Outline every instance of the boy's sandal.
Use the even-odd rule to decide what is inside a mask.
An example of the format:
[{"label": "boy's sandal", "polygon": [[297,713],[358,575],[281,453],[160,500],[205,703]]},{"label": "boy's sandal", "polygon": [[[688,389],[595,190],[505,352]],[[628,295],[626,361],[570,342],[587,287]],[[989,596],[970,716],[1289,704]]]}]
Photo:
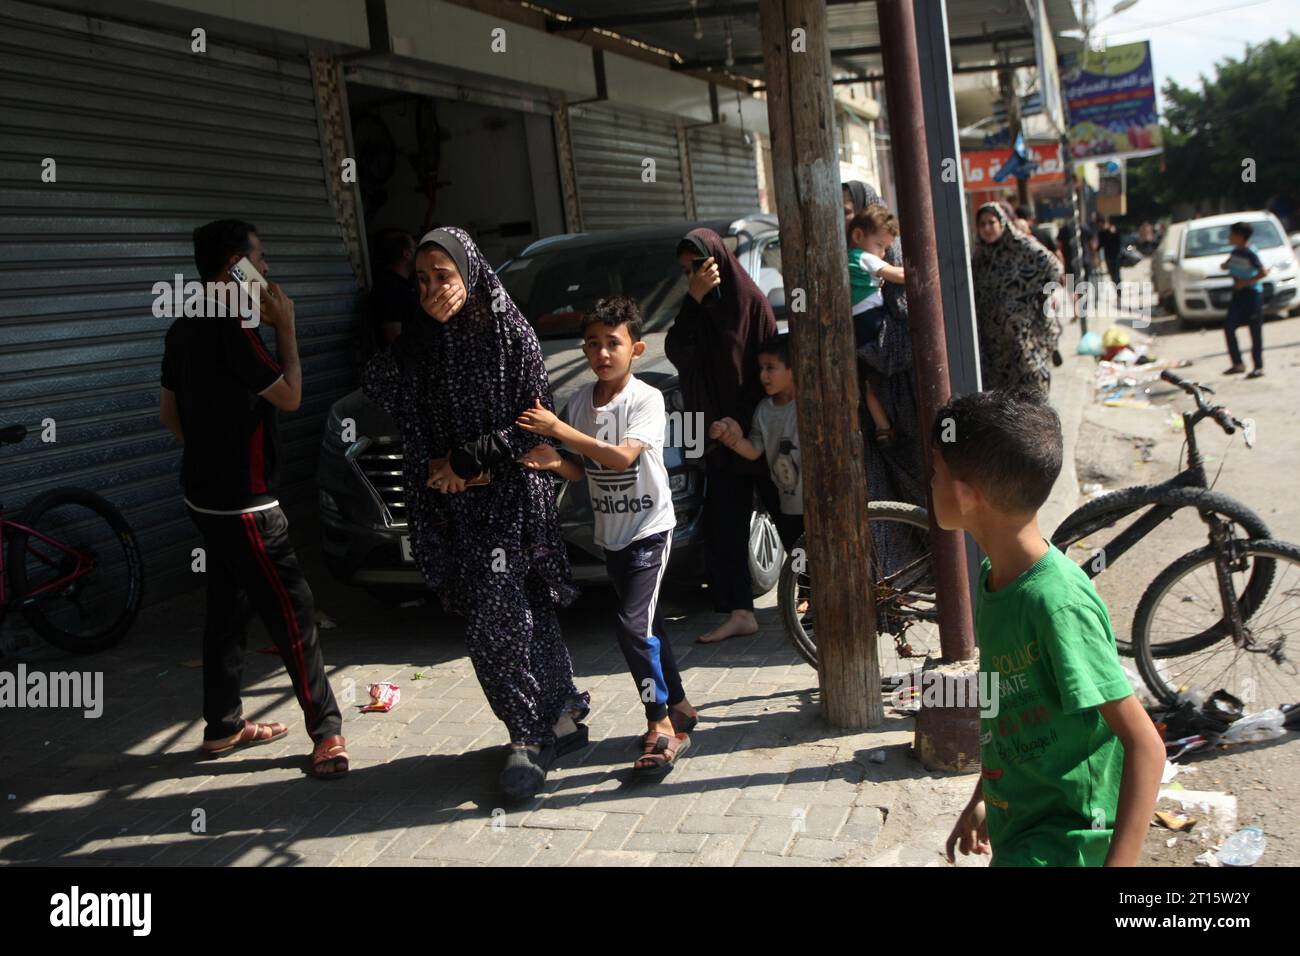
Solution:
[{"label": "boy's sandal", "polygon": [[1256,379],[1262,377],[1265,371],[1261,368],[1255,368],[1244,376],[1248,379]]},{"label": "boy's sandal", "polygon": [[650,730],[643,739],[644,753],[634,762],[633,771],[639,776],[661,776],[670,770],[679,756],[686,752],[690,744],[689,735],[681,734],[672,737]]},{"label": "boy's sandal", "polygon": [[259,723],[246,720],[242,729],[230,737],[212,741],[205,741],[201,749],[203,756],[216,757],[224,756],[239,748],[266,744],[284,737],[288,732],[288,728],[279,722]]},{"label": "boy's sandal", "polygon": [[317,743],[311,756],[311,774],[319,779],[332,779],[345,776],[349,769],[349,756],[346,751],[344,736],[335,735],[325,738]]},{"label": "boy's sandal", "polygon": [[1247,371],[1244,365],[1233,365],[1224,371],[1224,375],[1241,374]]},{"label": "boy's sandal", "polygon": [[[675,733],[680,735],[687,734],[694,730],[698,723],[698,715],[689,717],[669,706],[668,717]],[[630,748],[635,749],[643,749],[649,732],[647,734],[635,735],[630,738]]]}]

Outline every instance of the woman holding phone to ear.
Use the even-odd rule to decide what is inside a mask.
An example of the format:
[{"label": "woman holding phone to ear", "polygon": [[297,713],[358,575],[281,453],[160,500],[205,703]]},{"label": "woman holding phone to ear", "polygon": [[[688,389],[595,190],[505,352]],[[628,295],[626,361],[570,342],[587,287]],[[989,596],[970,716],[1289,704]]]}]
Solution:
[{"label": "woman holding phone to ear", "polygon": [[405,323],[397,340],[367,363],[362,390],[395,417],[403,434],[403,482],[413,555],[430,588],[437,592],[445,608],[467,617],[466,642],[476,675],[493,711],[508,729],[512,746],[500,782],[508,798],[525,799],[538,793],[554,758],[587,743],[587,728],[579,722],[588,710],[588,695],[578,693],[555,609],[577,596],[559,527],[552,476],[518,466],[517,460],[544,439],[515,425],[516,419],[539,400],[548,410],[553,404],[541,349],[533,331],[469,236],[460,229],[444,228],[423,236],[415,259],[423,315]]},{"label": "woman holding phone to ear", "polygon": [[[687,296],[665,340],[665,354],[678,370],[688,411],[704,414],[703,433],[716,421],[730,416],[748,433],[754,410],[764,394],[759,378],[758,347],[778,332],[769,302],[714,230],[699,228],[687,234],[676,249],[680,267],[689,280]],[[717,611],[728,616],[718,627],[698,639],[706,644],[757,632],[749,565],[748,541],[755,492],[768,501],[776,497],[763,459],[753,462],[729,453],[725,447],[716,444],[705,452],[706,486],[704,518],[710,591]]]}]

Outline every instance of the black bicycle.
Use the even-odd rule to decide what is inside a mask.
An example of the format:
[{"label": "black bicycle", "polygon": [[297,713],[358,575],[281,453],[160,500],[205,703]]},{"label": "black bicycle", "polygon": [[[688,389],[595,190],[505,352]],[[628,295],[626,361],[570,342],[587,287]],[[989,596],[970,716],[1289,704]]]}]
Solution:
[{"label": "black bicycle", "polygon": [[[1143,680],[1159,700],[1171,704],[1199,689],[1207,695],[1225,689],[1250,705],[1272,706],[1300,701],[1300,547],[1270,539],[1266,525],[1250,508],[1209,488],[1194,427],[1209,417],[1230,435],[1241,429],[1251,441],[1250,429],[1225,408],[1205,400],[1211,389],[1165,371],[1161,377],[1194,397],[1197,408],[1181,415],[1188,447],[1188,467],[1168,482],[1119,490],[1090,501],[1070,515],[1053,534],[1053,544],[1075,557],[1090,577],[1108,573],[1143,539],[1177,521],[1202,524],[1208,545],[1176,557],[1144,590],[1134,612],[1131,641],[1118,641],[1120,652],[1134,657]],[[868,509],[873,551],[870,594],[876,605],[881,674],[886,677],[920,667],[926,657],[940,657],[934,581],[928,547],[928,516],[924,508],[895,502],[872,502]],[[812,580],[802,539],[785,561],[779,586],[779,604],[786,631],[802,657],[817,665]],[[1124,575],[1133,575],[1152,566],[1149,555],[1123,562]],[[1161,533],[1165,543],[1188,539]]]},{"label": "black bicycle", "polygon": [[[1175,560],[1188,541],[1203,535],[1208,543],[1271,538],[1269,528],[1254,510],[1226,495],[1212,490],[1205,471],[1205,461],[1197,444],[1195,427],[1210,418],[1231,436],[1240,428],[1249,448],[1253,443],[1252,431],[1225,408],[1206,401],[1205,396],[1214,394],[1213,389],[1165,371],[1160,378],[1193,396],[1197,409],[1180,413],[1182,428],[1186,437],[1187,467],[1165,482],[1119,489],[1089,500],[1064,519],[1052,535],[1052,543],[1078,563],[1090,578],[1124,579],[1123,584],[1165,562]],[[1124,635],[1124,624],[1135,617],[1138,604],[1125,595],[1133,589],[1117,586],[1104,593],[1117,632],[1116,641],[1120,654],[1134,656],[1134,641]],[[1273,566],[1265,562],[1253,571],[1243,595],[1257,601],[1268,592],[1272,580]],[[1146,538],[1147,546],[1134,553],[1135,546]],[[1167,651],[1161,646],[1152,652],[1162,657]]]},{"label": "black bicycle", "polygon": [[[127,521],[110,502],[88,490],[63,486],[33,498],[16,521],[6,518],[0,505],[0,622],[11,607],[22,611],[36,633],[58,647],[76,654],[104,650],[122,640],[137,616],[143,592],[143,563],[137,542]],[[26,436],[26,427],[15,425],[0,429],[0,445],[20,443]]]}]

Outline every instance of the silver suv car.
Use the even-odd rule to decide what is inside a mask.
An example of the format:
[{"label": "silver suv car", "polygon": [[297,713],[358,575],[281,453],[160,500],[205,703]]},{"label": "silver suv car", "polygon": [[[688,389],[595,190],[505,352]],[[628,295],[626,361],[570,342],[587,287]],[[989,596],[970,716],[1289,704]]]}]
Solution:
[{"label": "silver suv car", "polygon": [[[731,221],[686,222],[607,232],[568,234],[539,240],[496,270],[508,292],[537,331],[557,408],[591,375],[579,341],[580,317],[598,298],[619,293],[633,297],[641,308],[646,351],[634,366],[637,377],[663,390],[671,421],[664,452],[677,520],[669,572],[698,579],[703,575],[702,518],[705,475],[699,452],[704,437],[674,434],[672,413],[685,411],[676,371],[664,354],[664,339],[687,290],[674,253],[681,238],[693,228],[706,227],[718,232],[770,300],[780,321],[784,310],[777,222],[773,215],[760,214]],[[357,390],[334,403],[327,422],[318,471],[324,555],[331,573],[345,583],[366,588],[379,596],[399,598],[426,587],[412,560],[401,485],[402,445],[400,433],[388,415]],[[587,584],[606,580],[603,553],[593,542],[593,520],[585,482],[564,482],[558,496],[559,513],[576,580]],[[750,568],[756,594],[766,593],[776,584],[784,554],[775,527],[760,502],[755,502],[750,538]],[[356,441],[343,443],[341,423],[349,418],[356,422]]]}]

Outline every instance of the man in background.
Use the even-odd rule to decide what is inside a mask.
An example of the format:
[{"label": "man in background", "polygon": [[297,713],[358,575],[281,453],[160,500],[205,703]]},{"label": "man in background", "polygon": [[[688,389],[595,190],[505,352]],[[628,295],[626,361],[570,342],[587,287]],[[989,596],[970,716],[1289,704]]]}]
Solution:
[{"label": "man in background", "polygon": [[401,333],[403,323],[412,313],[420,310],[419,288],[414,272],[415,241],[412,235],[400,229],[391,228],[378,231],[373,240],[372,264],[374,269],[374,282],[369,294],[367,316],[375,343],[379,348],[391,344]]}]

